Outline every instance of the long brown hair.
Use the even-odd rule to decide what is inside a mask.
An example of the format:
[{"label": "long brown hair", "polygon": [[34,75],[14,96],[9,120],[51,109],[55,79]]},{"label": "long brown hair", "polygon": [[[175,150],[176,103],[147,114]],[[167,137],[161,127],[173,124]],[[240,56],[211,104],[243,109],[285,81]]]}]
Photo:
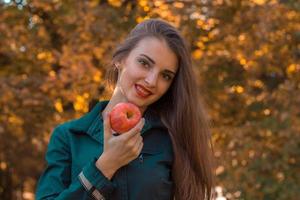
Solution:
[{"label": "long brown hair", "polygon": [[[193,71],[190,53],[184,40],[176,28],[175,28],[165,21],[157,19],[150,19],[144,21],[136,26],[130,33],[123,43],[117,48],[113,55],[112,64],[125,58],[129,55],[130,51],[135,48],[139,41],[147,37],[155,37],[166,41],[171,50],[176,54],[178,61],[178,70],[169,90],[156,102],[149,106],[160,114],[162,121],[168,129],[172,141],[174,153],[174,160],[172,172],[172,176],[175,184],[174,197],[177,200],[207,200],[212,199],[214,183],[214,173],[212,161],[213,156],[210,131],[207,116],[202,102],[198,93],[196,79]],[[118,71],[112,66],[107,74],[108,82],[114,85],[118,77]]]}]

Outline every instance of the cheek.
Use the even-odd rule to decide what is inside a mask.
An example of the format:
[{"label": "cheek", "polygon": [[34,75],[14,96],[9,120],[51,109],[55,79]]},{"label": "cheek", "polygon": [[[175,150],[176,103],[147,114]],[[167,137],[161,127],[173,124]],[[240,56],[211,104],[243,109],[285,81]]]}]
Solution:
[{"label": "cheek", "polygon": [[122,85],[130,86],[129,85],[134,81],[135,77],[134,78],[134,73],[132,73],[132,70],[124,70],[122,74],[121,73],[121,78],[120,80]]}]

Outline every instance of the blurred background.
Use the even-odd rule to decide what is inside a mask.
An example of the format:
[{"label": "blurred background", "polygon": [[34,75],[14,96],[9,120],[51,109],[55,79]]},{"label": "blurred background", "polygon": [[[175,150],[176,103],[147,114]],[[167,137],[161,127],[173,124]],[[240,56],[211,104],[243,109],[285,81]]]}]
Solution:
[{"label": "blurred background", "polygon": [[232,200],[293,200],[300,199],[300,63],[300,2],[296,0],[164,0],[77,0],[0,0],[0,200],[33,199],[37,180],[45,166],[44,156],[52,130],[59,123],[82,116],[99,100],[108,99],[111,93],[104,85],[104,75],[111,58],[113,50],[136,24],[147,18],[161,18],[170,22],[180,30],[189,44],[198,78],[199,89],[207,104],[207,108],[212,124],[213,141],[217,165],[216,169],[218,198]]}]

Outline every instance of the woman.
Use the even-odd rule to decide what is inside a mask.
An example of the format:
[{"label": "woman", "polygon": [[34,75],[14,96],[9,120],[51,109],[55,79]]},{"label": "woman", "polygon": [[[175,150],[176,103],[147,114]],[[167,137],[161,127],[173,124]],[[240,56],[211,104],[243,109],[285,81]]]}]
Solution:
[{"label": "woman", "polygon": [[[128,199],[132,200],[169,199],[183,200],[212,199],[213,178],[211,145],[208,125],[203,107],[199,101],[195,77],[192,68],[190,54],[184,41],[177,30],[165,21],[155,19],[151,19],[138,24],[131,32],[125,41],[118,47],[113,56],[111,69],[108,74],[109,82],[115,85],[113,95],[109,101],[100,102],[86,115],[79,119],[62,124],[55,129],[51,138],[46,155],[48,166],[39,181],[36,195],[37,199],[113,199],[119,200]],[[139,123],[129,131],[118,136],[112,135],[110,124],[107,119],[112,108],[119,102],[130,102],[138,106],[143,116]]]}]

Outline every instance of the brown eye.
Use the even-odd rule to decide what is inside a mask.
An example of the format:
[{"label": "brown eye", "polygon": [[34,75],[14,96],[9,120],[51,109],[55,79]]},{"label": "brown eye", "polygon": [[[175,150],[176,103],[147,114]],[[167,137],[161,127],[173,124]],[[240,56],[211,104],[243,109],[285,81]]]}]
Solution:
[{"label": "brown eye", "polygon": [[173,78],[171,76],[167,74],[163,74],[163,78],[168,81],[169,81]]},{"label": "brown eye", "polygon": [[149,67],[149,63],[145,60],[143,59],[139,59],[138,62],[143,66],[147,68]]}]

